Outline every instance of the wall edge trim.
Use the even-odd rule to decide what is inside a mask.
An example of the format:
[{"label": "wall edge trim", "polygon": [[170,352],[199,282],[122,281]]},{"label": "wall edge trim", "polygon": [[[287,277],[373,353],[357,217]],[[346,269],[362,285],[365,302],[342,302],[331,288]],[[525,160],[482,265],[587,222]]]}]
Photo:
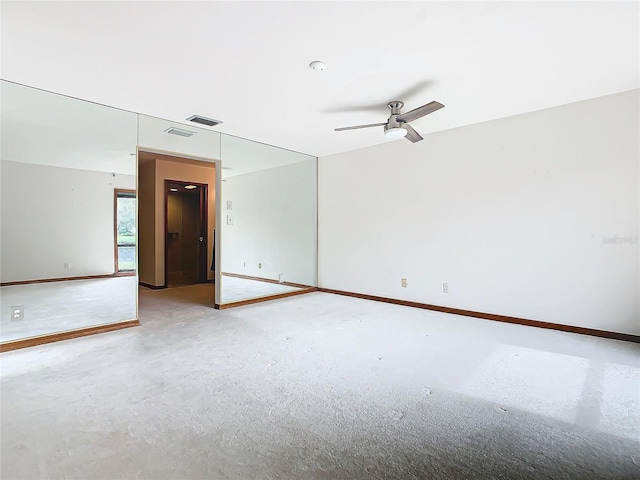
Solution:
[{"label": "wall edge trim", "polygon": [[283,285],[300,288],[315,288],[314,286],[296,283],[288,282],[279,282],[278,280],[262,277],[258,277],[246,275],[227,272],[221,272],[221,276],[226,276],[245,279],[253,280]]},{"label": "wall edge trim", "polygon": [[130,276],[135,276],[138,272],[133,271],[131,272],[119,272],[111,274],[87,275],[83,276],[63,277],[43,279],[30,280],[7,282],[1,282],[0,287],[32,284],[56,282],[65,281],[84,280]]},{"label": "wall edge trim", "polygon": [[561,324],[488,313],[474,311],[396,299],[345,291],[318,287],[317,291],[325,293],[347,296],[363,299],[429,310],[458,315],[466,316],[488,320],[554,330],[566,332],[624,341],[636,343],[640,343],[640,336],[636,335]]},{"label": "wall edge trim", "polygon": [[214,304],[214,308],[218,310],[222,310],[232,308],[258,303],[300,295],[318,291],[318,287],[310,287],[297,291],[289,292],[261,297],[223,304]]},{"label": "wall edge trim", "polygon": [[126,321],[96,326],[39,336],[16,340],[12,340],[0,343],[0,353],[56,342],[97,334],[138,326],[140,325],[139,319],[135,319]]},{"label": "wall edge trim", "polygon": [[164,285],[154,285],[147,283],[143,282],[139,282],[139,286],[142,286],[150,289],[155,290],[167,289],[168,287]]}]

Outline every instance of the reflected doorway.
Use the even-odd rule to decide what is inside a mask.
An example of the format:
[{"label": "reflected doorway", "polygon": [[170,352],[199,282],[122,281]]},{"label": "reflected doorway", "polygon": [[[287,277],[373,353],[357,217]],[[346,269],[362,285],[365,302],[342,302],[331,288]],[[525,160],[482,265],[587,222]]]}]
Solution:
[{"label": "reflected doorway", "polygon": [[165,275],[165,287],[174,287],[207,282],[207,225],[208,209],[207,202],[208,196],[207,185],[203,184],[170,180],[165,180]]}]

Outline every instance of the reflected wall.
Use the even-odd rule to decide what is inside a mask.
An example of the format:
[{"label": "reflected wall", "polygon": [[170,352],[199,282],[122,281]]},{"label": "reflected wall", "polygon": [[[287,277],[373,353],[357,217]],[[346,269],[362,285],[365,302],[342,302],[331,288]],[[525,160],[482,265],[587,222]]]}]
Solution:
[{"label": "reflected wall", "polygon": [[[2,81],[0,191],[1,239],[0,256],[1,298],[2,302],[0,340],[5,341],[137,319],[135,277],[116,277],[115,190],[136,190],[136,169],[137,115],[132,113]],[[12,306],[22,306],[22,315],[13,319]]]},{"label": "reflected wall", "polygon": [[289,293],[317,285],[317,159],[311,156],[223,134],[221,141],[222,172],[221,219],[222,242],[221,275],[221,305],[267,296]]}]

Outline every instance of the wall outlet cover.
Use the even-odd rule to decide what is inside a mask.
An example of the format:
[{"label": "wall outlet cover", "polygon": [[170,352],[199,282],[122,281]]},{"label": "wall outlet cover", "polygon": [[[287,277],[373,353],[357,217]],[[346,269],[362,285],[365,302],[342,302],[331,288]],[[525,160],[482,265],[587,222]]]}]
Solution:
[{"label": "wall outlet cover", "polygon": [[10,320],[11,322],[15,321],[19,321],[24,319],[24,305],[17,305],[15,306],[11,306],[11,311]]}]

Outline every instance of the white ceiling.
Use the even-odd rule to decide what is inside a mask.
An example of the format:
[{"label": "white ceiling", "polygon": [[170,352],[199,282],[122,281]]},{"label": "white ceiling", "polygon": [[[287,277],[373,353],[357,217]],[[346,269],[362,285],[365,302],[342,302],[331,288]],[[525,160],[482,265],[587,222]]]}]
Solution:
[{"label": "white ceiling", "polygon": [[[72,96],[180,122],[195,113],[224,121],[214,130],[314,155],[325,155],[385,142],[382,127],[334,133],[335,127],[382,122],[388,117],[387,100],[405,100],[407,110],[436,99],[447,107],[412,124],[423,134],[633,89],[639,88],[639,2],[305,2],[144,2],[2,2],[2,78]],[[310,61],[319,59],[327,63],[326,71],[317,72],[307,68]]]}]

